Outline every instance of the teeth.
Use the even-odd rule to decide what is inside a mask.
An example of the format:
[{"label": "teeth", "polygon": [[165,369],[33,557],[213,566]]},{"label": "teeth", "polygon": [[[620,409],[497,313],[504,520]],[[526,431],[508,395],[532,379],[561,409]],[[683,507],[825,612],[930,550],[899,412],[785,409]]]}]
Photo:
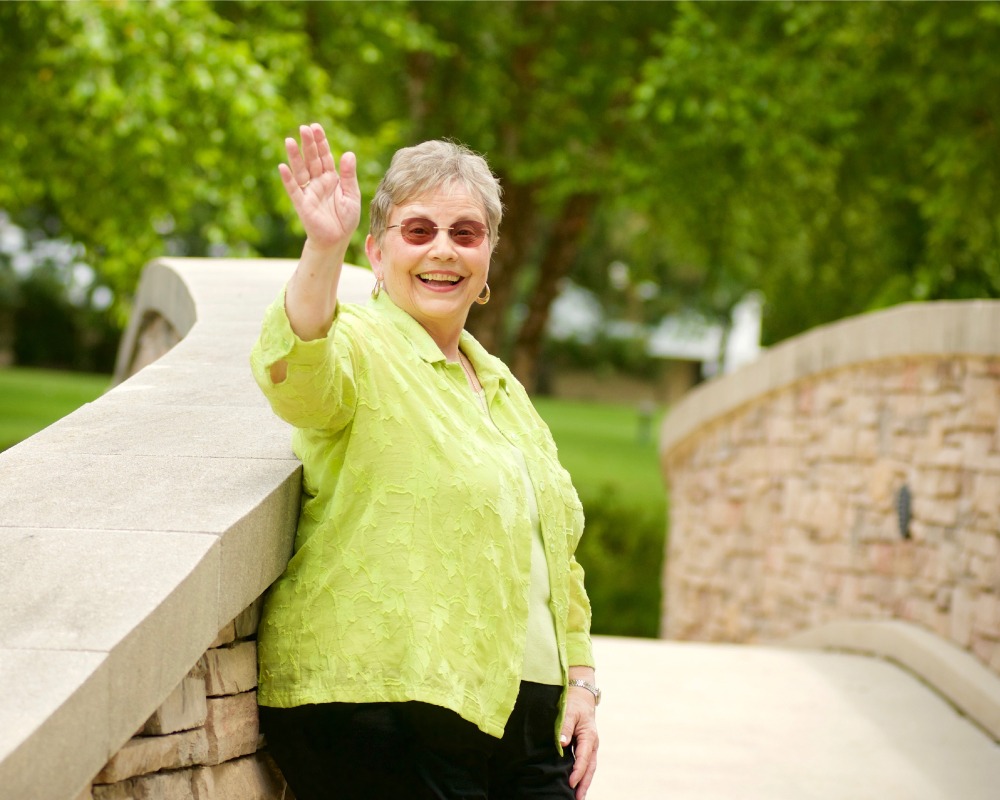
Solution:
[{"label": "teeth", "polygon": [[460,279],[458,275],[439,273],[424,273],[419,276],[421,280],[428,281],[432,280],[437,281],[447,281],[453,283],[457,283]]}]

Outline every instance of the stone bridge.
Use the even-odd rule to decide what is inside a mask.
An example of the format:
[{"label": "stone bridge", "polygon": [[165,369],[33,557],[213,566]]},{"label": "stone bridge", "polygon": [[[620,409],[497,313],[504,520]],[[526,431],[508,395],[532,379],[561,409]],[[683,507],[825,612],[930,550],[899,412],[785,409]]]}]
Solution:
[{"label": "stone bridge", "polygon": [[[997,576],[996,414],[984,382],[996,381],[1000,320],[997,304],[960,304],[944,307],[946,326],[933,328],[930,306],[893,311],[883,333],[898,343],[886,354],[874,343],[846,353],[835,343],[880,315],[818,332],[765,355],[758,364],[699,390],[665,421],[663,457],[673,490],[664,633],[701,642],[596,639],[603,688],[601,767],[589,797],[598,800],[645,798],[877,798],[993,800],[1000,785],[1000,686],[995,659]],[[260,595],[280,572],[290,551],[298,500],[299,466],[289,450],[289,429],[273,416],[249,375],[246,359],[263,311],[295,265],[285,261],[162,259],[147,266],[119,355],[117,383],[108,393],[0,456],[0,798],[4,800],[269,799],[289,796],[262,749],[256,721],[254,640]],[[861,386],[890,373],[899,386],[944,386],[945,398],[927,404],[927,418],[906,416],[924,400],[871,410],[849,390],[824,388],[854,374],[854,362],[866,364]],[[912,519],[906,541],[891,527],[891,504],[904,482],[912,489]],[[347,268],[341,296],[362,303],[372,283],[367,269]],[[957,371],[911,364],[927,355],[922,344],[971,361]],[[898,431],[927,436],[912,452],[896,449]],[[847,497],[823,494],[839,478],[849,481]],[[960,535],[959,522],[968,522],[975,536]],[[825,415],[835,432],[818,432]]]}]

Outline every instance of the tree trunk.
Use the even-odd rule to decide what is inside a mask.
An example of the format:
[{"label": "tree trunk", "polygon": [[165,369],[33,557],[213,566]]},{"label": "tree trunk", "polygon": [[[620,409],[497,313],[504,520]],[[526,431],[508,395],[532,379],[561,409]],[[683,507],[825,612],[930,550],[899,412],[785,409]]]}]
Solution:
[{"label": "tree trunk", "polygon": [[[496,169],[503,191],[505,214],[500,233],[500,242],[492,260],[489,281],[491,296],[488,305],[474,307],[468,322],[469,329],[488,351],[503,358],[508,344],[506,327],[509,309],[514,297],[517,278],[529,261],[538,233],[537,183],[517,183],[501,169]],[[518,46],[511,62],[515,88],[514,107],[527,107],[536,82],[533,68],[539,53],[538,42],[533,39]],[[498,157],[502,163],[517,164],[521,157],[521,120],[509,116],[501,122],[498,133]],[[525,4],[514,5],[515,16],[536,13],[544,4]]]},{"label": "tree trunk", "polygon": [[15,338],[15,315],[13,309],[0,306],[0,369],[14,365],[15,360],[14,344]]},{"label": "tree trunk", "polygon": [[598,202],[598,195],[594,193],[579,193],[569,197],[563,206],[559,216],[550,233],[539,269],[539,277],[529,303],[528,314],[519,332],[511,364],[512,371],[529,391],[534,391],[537,385],[540,353],[552,303],[557,295],[561,281],[572,269],[584,235]]}]

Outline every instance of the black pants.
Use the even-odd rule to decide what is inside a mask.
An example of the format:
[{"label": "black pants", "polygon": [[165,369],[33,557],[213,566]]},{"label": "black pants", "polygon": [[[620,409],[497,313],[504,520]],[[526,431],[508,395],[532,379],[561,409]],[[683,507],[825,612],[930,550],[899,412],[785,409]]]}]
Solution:
[{"label": "black pants", "polygon": [[574,800],[568,781],[574,762],[568,747],[560,757],[555,744],[555,726],[562,688],[524,682],[501,740],[488,735],[450,710],[419,702],[358,704],[336,703],[302,706],[286,709],[260,707],[260,721],[270,752],[298,800],[521,800]]}]

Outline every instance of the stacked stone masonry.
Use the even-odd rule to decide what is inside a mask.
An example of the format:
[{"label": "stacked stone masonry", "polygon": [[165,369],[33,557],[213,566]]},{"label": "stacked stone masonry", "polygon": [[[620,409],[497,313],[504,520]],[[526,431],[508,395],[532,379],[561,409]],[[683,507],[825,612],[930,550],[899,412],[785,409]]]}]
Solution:
[{"label": "stacked stone masonry", "polygon": [[[998,674],[1000,667],[1000,358],[955,356],[906,358],[859,364],[816,375],[761,396],[700,428],[664,455],[672,503],[662,634],[670,638],[739,642],[778,640],[804,629],[837,619],[900,619],[913,622],[956,643]],[[898,505],[904,485],[910,493],[911,518],[907,528],[900,524]]]},{"label": "stacked stone masonry", "polygon": [[265,743],[259,731],[256,696],[257,665],[255,636],[260,607],[259,600],[222,629],[210,648],[138,732],[108,762],[78,800],[294,800],[281,775],[263,749]]}]

